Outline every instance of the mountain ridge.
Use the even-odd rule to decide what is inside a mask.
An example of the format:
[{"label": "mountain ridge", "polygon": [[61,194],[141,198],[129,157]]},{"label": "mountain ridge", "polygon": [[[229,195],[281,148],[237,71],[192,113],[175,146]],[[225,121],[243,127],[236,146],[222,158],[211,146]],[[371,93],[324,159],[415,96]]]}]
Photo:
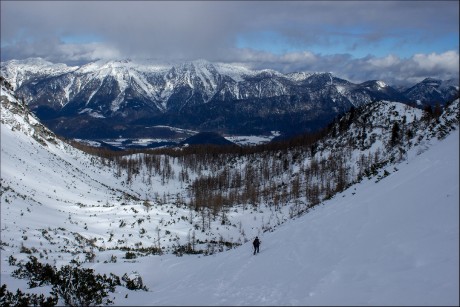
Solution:
[{"label": "mountain ridge", "polygon": [[39,59],[29,59],[22,61],[11,61],[2,63],[1,73],[13,86],[17,95],[23,97],[33,111],[53,131],[66,137],[95,138],[104,136],[133,135],[147,125],[167,125],[196,130],[238,134],[253,133],[265,133],[276,130],[291,133],[295,131],[313,131],[320,128],[337,115],[355,107],[381,100],[389,100],[422,105],[448,101],[459,90],[455,80],[422,82],[402,91],[377,80],[355,83],[334,76],[330,73],[312,73],[300,72],[284,74],[271,70],[251,70],[243,66],[210,62],[201,60],[169,65],[146,62],[140,64],[129,60],[115,61],[98,61],[79,66],[68,67],[64,64],[55,64]]}]

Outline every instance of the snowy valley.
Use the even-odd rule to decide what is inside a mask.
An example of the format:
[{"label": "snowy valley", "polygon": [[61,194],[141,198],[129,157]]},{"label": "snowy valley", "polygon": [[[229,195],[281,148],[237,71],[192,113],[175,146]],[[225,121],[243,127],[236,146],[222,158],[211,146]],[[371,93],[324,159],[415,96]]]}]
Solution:
[{"label": "snowy valley", "polygon": [[[119,284],[109,296],[115,305],[459,305],[459,99],[452,101],[441,112],[430,114],[402,103],[382,100],[354,108],[335,120],[319,134],[303,137],[281,145],[252,147],[228,150],[186,148],[126,155],[77,149],[48,130],[13,93],[10,86],[1,80],[1,285],[6,284],[9,291],[50,294],[51,286],[30,287],[28,280],[12,277],[17,263],[26,263],[31,256],[58,268],[73,262],[102,274],[131,275],[141,276],[144,288],[135,291]],[[253,256],[251,242],[256,235],[262,239],[261,253]]]}]

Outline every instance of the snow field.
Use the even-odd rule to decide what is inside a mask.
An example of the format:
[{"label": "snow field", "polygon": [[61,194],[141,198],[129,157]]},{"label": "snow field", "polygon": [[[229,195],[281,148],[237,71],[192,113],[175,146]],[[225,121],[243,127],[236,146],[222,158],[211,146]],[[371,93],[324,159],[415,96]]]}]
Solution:
[{"label": "snow field", "polygon": [[208,257],[186,257],[178,258],[170,255],[149,257],[130,264],[131,269],[142,273],[144,281],[152,292],[137,292],[124,299],[122,292],[117,297],[117,304],[164,305],[431,305],[459,305],[459,226],[458,131],[423,154],[414,158],[409,164],[402,164],[398,171],[376,183],[371,180],[365,180],[301,217],[286,223],[273,232],[263,234],[260,254],[253,256],[250,242],[234,250]]}]

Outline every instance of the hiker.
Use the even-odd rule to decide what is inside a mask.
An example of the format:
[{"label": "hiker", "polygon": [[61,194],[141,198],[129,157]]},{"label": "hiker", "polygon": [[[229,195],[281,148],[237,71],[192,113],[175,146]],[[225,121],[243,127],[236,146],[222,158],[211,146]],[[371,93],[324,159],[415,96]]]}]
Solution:
[{"label": "hiker", "polygon": [[257,253],[259,253],[259,247],[261,243],[261,242],[257,236],[256,237],[253,242],[254,250],[254,256]]}]

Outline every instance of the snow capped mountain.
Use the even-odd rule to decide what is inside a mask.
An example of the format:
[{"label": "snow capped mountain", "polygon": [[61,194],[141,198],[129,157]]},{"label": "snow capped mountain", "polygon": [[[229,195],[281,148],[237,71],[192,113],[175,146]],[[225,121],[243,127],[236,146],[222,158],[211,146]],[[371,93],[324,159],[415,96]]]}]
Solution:
[{"label": "snow capped mountain", "polygon": [[459,90],[459,79],[442,80],[431,78],[426,78],[421,82],[405,90],[403,93],[413,101],[416,101],[418,105],[425,104],[431,105],[433,106],[438,103],[441,104],[445,101],[453,97],[458,94]]},{"label": "snow capped mountain", "polygon": [[[149,291],[132,291],[119,285],[111,295],[116,305],[362,305],[458,305],[459,210],[459,99],[449,104],[438,118],[431,118],[421,110],[398,102],[382,101],[357,107],[332,123],[322,139],[310,144],[304,139],[294,146],[262,151],[202,155],[192,152],[190,156],[137,154],[112,158],[90,155],[63,142],[38,121],[23,102],[15,97],[10,86],[1,78],[1,280],[9,290],[49,294],[50,285],[31,287],[27,279],[13,278],[14,262],[26,263],[32,255],[40,262],[60,267],[75,261],[102,274],[140,274]],[[261,254],[252,256],[251,241],[257,235],[262,239]],[[206,205],[199,205],[199,196],[192,191],[210,192]],[[220,202],[227,204],[220,211],[215,205]],[[191,249],[200,255],[182,255]],[[341,82],[333,79],[331,90]],[[256,188],[262,191],[254,198]],[[238,204],[228,205],[233,198]]]},{"label": "snow capped mountain", "polygon": [[8,81],[13,87],[15,89],[19,88],[25,82],[29,82],[33,83],[44,76],[58,76],[75,70],[79,67],[69,67],[64,64],[55,64],[44,60],[40,58],[30,58],[25,60],[12,60],[1,64],[1,75],[8,80]]},{"label": "snow capped mountain", "polygon": [[[251,70],[243,66],[210,62],[201,60],[177,64],[161,65],[152,61],[134,62],[130,60],[114,61],[98,61],[78,67],[69,67],[63,64],[53,64],[40,59],[30,59],[21,61],[2,62],[1,75],[13,85],[16,94],[23,98],[37,116],[55,132],[64,136],[81,138],[112,137],[120,135],[134,135],[148,125],[167,125],[196,130],[211,130],[233,134],[268,133],[273,130],[288,133],[318,129],[337,115],[348,110],[374,101],[385,100],[408,102],[415,100],[429,102],[442,97],[446,102],[457,94],[450,83],[433,87],[434,82],[421,83],[403,93],[381,81],[372,81],[356,84],[336,77],[329,73],[309,73],[301,72],[284,74],[271,70]],[[292,127],[293,118],[297,124]],[[98,126],[97,130],[90,128]]]},{"label": "snow capped mountain", "polygon": [[290,79],[294,81],[302,81],[312,76],[313,74],[314,73],[300,72],[292,72],[294,73],[289,73],[285,75]]}]

